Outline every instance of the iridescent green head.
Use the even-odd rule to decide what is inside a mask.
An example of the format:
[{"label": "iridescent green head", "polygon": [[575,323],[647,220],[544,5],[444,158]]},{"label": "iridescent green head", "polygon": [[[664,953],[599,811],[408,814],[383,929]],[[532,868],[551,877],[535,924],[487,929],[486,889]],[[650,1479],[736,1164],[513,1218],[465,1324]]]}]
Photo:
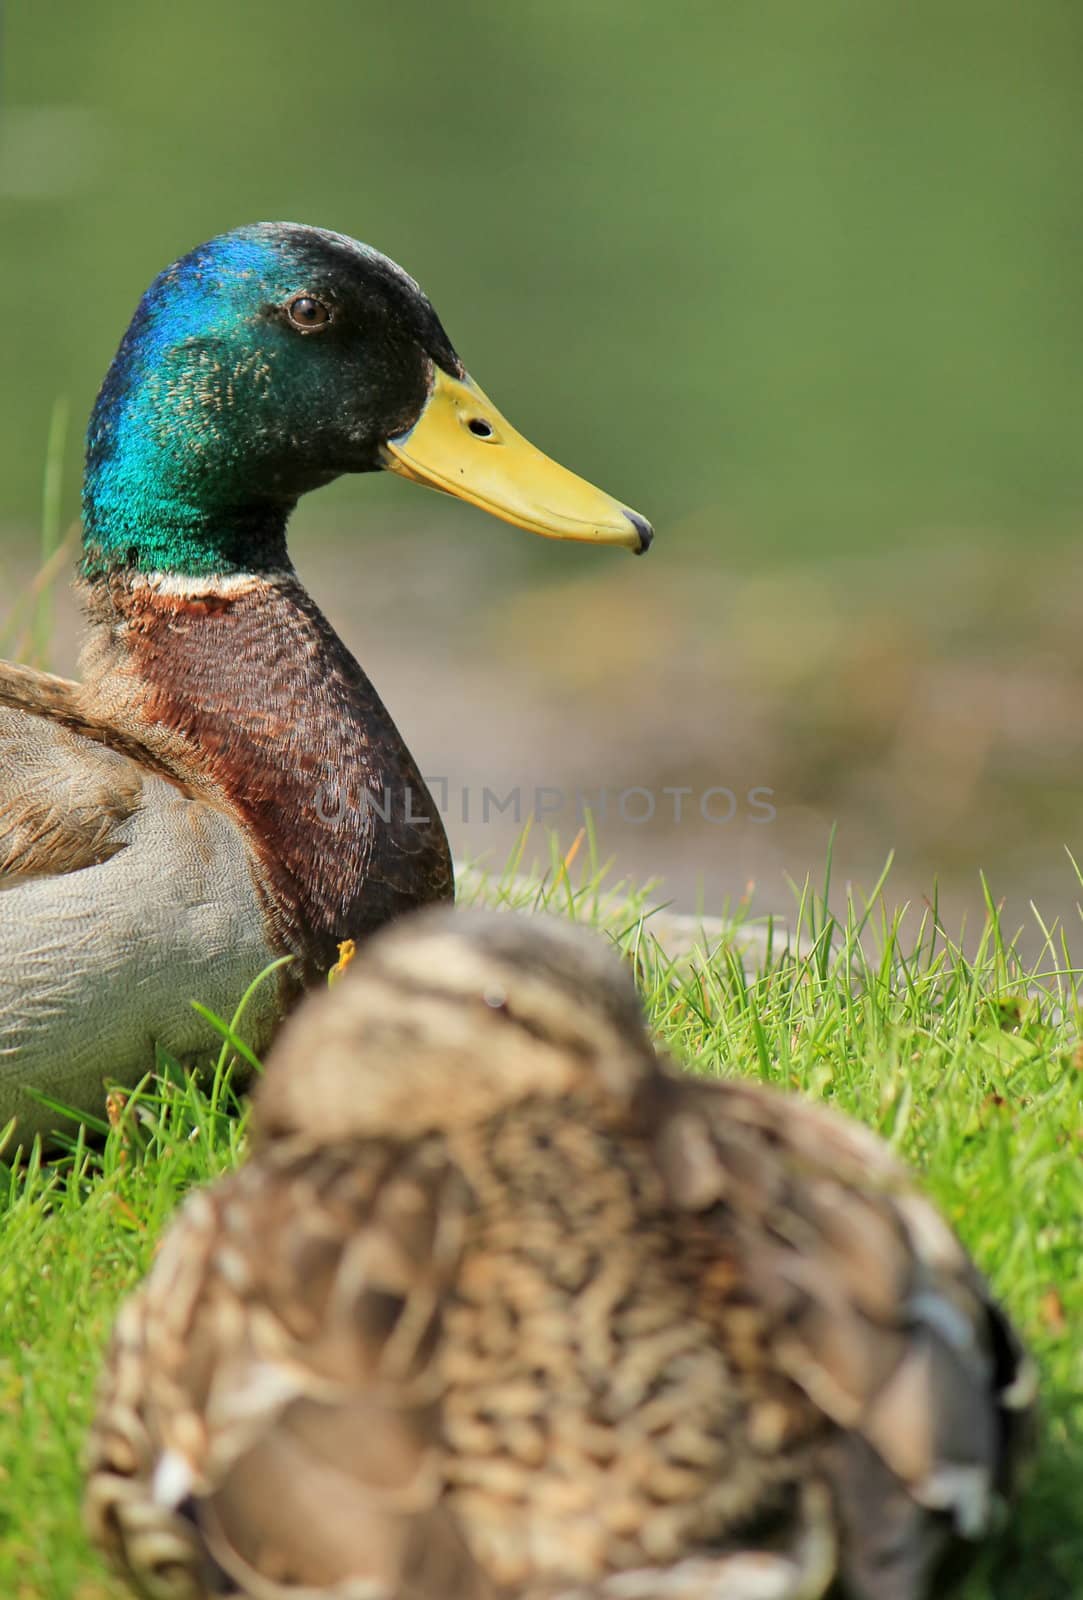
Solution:
[{"label": "iridescent green head", "polygon": [[288,566],[285,538],[287,518],[300,495],[344,473],[389,468],[482,505],[499,516],[552,536],[645,547],[651,534],[644,520],[549,462],[517,435],[467,376],[429,301],[412,278],[384,255],[343,235],[294,224],[262,223],[236,229],[195,249],[161,274],[143,297],[102,387],[89,426],[84,497],[84,562],[89,573],[118,568],[196,576],[282,570]]}]

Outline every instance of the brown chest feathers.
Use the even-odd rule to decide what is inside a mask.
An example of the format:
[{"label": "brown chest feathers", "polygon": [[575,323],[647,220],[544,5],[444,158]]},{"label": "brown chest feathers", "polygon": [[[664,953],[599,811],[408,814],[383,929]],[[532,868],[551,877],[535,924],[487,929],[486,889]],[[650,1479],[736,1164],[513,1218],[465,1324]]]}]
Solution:
[{"label": "brown chest feathers", "polygon": [[88,699],[119,729],[141,740],[175,778],[216,799],[238,819],[258,861],[274,944],[318,970],[331,965],[339,940],[364,936],[405,908],[451,897],[453,882],[447,841],[433,801],[398,731],[366,676],[301,585],[288,573],[272,579],[208,580],[206,592],[176,593],[169,584],[138,577],[95,582],[85,592],[93,632],[83,665]]}]

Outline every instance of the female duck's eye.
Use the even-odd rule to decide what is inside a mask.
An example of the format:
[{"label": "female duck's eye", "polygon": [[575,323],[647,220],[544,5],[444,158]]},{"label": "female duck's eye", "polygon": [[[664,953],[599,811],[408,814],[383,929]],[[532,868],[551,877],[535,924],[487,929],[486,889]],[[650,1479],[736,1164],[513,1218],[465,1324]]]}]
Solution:
[{"label": "female duck's eye", "polygon": [[303,332],[313,331],[327,325],[332,315],[326,305],[307,295],[301,295],[292,300],[287,307],[287,314],[292,325]]}]

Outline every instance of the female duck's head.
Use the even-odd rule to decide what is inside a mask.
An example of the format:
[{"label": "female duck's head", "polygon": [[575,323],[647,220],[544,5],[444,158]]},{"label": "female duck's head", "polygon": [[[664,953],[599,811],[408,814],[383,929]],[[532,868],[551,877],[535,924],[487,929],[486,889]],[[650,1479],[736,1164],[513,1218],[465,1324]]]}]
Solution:
[{"label": "female duck's head", "polygon": [[237,229],[199,247],[160,274],[143,298],[99,394],[89,428],[84,504],[85,561],[90,572],[115,566],[192,575],[274,570],[286,566],[285,524],[297,497],[341,474],[385,467],[481,506],[504,519],[548,536],[647,549],[652,532],[643,518],[541,455],[511,427],[468,376],[430,304],[416,283],[387,257],[345,236],[294,224],[266,223]]}]

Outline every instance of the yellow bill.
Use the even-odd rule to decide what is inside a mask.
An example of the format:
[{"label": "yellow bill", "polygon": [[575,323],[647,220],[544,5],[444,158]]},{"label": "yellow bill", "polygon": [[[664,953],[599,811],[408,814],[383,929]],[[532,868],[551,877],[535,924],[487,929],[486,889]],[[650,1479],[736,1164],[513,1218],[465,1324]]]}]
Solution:
[{"label": "yellow bill", "polygon": [[460,380],[435,367],[433,387],[418,420],[408,431],[385,442],[384,465],[402,476],[470,502],[508,522],[547,537],[625,547],[640,555],[650,547],[654,531],[644,518],[547,457],[512,427],[469,376]]}]

